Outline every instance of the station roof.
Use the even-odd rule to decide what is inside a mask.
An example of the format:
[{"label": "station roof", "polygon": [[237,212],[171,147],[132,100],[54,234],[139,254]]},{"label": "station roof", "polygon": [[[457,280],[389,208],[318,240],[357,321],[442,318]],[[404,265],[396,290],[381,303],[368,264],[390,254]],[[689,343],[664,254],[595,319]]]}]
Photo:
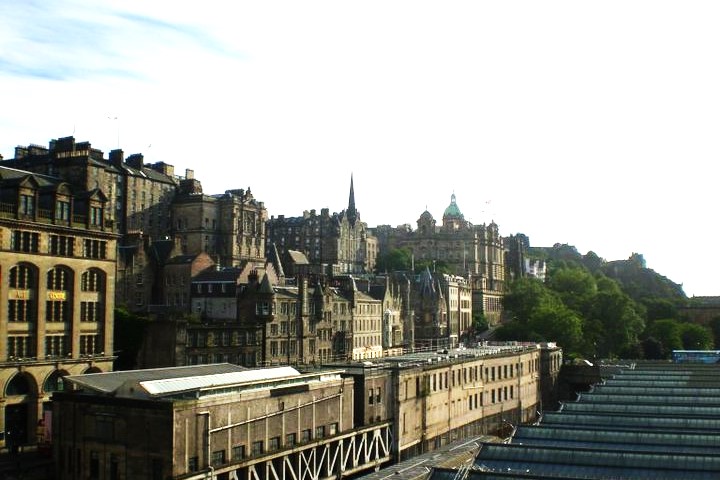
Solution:
[{"label": "station roof", "polygon": [[651,364],[637,363],[623,368],[587,393],[579,394],[577,401],[563,403],[559,412],[544,412],[538,425],[517,427],[509,444],[483,445],[470,471],[461,477],[467,479],[519,478],[526,479],[647,479],[658,480],[674,478],[693,479],[720,478],[720,399],[717,395],[720,388],[720,370],[685,364]]},{"label": "station roof", "polygon": [[327,370],[302,374],[294,368],[287,366],[249,369],[230,364],[215,364],[184,367],[178,367],[67,376],[63,378],[85,393],[126,398],[161,399],[198,398],[209,395],[230,394],[259,389],[268,389],[295,386],[313,381],[339,380],[341,371],[337,370]]}]

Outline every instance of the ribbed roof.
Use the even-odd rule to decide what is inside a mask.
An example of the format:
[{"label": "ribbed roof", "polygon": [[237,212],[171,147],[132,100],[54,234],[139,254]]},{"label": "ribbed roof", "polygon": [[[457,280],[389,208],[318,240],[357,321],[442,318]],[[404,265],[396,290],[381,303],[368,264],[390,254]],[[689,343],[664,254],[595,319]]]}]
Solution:
[{"label": "ribbed roof", "polygon": [[301,374],[297,370],[291,367],[285,366],[283,367],[267,368],[224,373],[165,379],[144,381],[138,382],[150,396],[159,396],[182,392],[190,390],[205,389],[211,387],[227,386],[255,382],[261,380],[268,380],[282,378],[299,376]]},{"label": "ribbed roof", "polygon": [[212,375],[233,372],[240,372],[249,370],[245,367],[227,363],[219,363],[221,364],[199,365],[162,368],[111,372],[65,376],[64,379],[81,387],[104,393],[113,393],[124,384],[129,381],[139,382],[166,379],[190,377],[204,375]]}]

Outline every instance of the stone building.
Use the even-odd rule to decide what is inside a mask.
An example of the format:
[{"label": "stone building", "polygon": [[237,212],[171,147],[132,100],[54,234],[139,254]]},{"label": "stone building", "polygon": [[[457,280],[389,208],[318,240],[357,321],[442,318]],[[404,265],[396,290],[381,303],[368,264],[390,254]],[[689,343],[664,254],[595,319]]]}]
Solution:
[{"label": "stone building", "polygon": [[[267,214],[263,202],[256,201],[249,190],[229,190],[220,195],[203,195],[201,183],[194,178],[194,171],[187,169],[184,177],[176,175],[174,167],[164,162],[146,164],[142,153],[125,156],[122,150],[111,150],[107,157],[88,142],[78,142],[71,136],[50,141],[47,147],[35,145],[17,146],[14,159],[1,160],[0,164],[56,177],[84,191],[102,190],[106,197],[104,227],[122,235],[118,241],[120,252],[118,257],[116,303],[132,311],[145,312],[153,306],[164,305],[168,298],[162,272],[168,259],[205,252],[218,264],[224,266],[238,266],[244,260],[261,261],[265,255],[265,225]],[[174,291],[170,298],[175,300]]]},{"label": "stone building", "polygon": [[111,370],[113,359],[113,318],[117,238],[108,222],[108,199],[100,189],[81,190],[55,178],[0,166],[0,271],[2,275],[0,295],[5,301],[0,314],[0,431],[6,434],[0,438],[0,447],[41,442],[35,426],[48,415],[50,394],[63,388],[63,377],[67,375]]},{"label": "stone building", "polygon": [[222,267],[237,267],[244,261],[265,261],[265,224],[267,220],[267,212],[263,202],[256,201],[249,189],[229,190],[219,195],[203,195],[199,181],[187,180],[180,183],[179,192],[172,204],[173,227],[170,231],[172,235],[179,237],[183,254],[205,251]]},{"label": "stone building", "polygon": [[[168,368],[66,377],[75,390],[55,394],[53,398],[53,446],[57,479],[100,478],[164,479],[247,478],[271,478],[269,464],[280,470],[297,469],[297,478],[319,478],[342,473],[349,474],[370,469],[389,459],[389,450],[384,447],[378,456],[377,441],[388,444],[388,425],[365,429],[357,428],[353,420],[353,382],[336,371],[327,370],[303,374],[288,366],[249,370],[229,364]],[[335,453],[333,462],[319,460],[322,454],[354,451],[363,454],[340,457]]]},{"label": "stone building", "polygon": [[305,211],[302,217],[272,217],[267,223],[267,241],[275,245],[283,261],[287,261],[290,251],[297,251],[305,255],[311,265],[322,266],[326,275],[355,274],[374,271],[378,250],[377,239],[371,235],[366,223],[361,221],[360,214],[355,205],[353,181],[351,177],[349,200],[347,209],[331,215],[325,207],[318,216],[315,210]]},{"label": "stone building", "polygon": [[450,205],[445,209],[442,220],[442,225],[438,226],[431,213],[427,210],[423,212],[417,222],[417,229],[413,230],[407,225],[394,228],[387,226],[379,226],[374,231],[382,251],[387,251],[398,248],[410,249],[415,263],[423,262],[427,265],[441,265],[447,268],[451,274],[466,278],[473,292],[473,302],[472,311],[484,314],[490,323],[499,322],[502,311],[502,299],[505,288],[505,259],[503,241],[497,225],[493,222],[487,225],[474,225],[465,219],[457,204],[455,195],[453,193]]},{"label": "stone building", "polygon": [[126,478],[143,479],[166,478],[190,480],[205,478],[242,479],[342,478],[377,469],[384,464],[404,460],[441,447],[452,441],[484,435],[507,436],[516,425],[536,421],[545,365],[557,365],[556,361],[545,361],[546,349],[538,345],[488,347],[412,354],[360,362],[338,364],[303,372],[287,366],[251,369],[225,364],[121,372],[67,377],[72,389],[53,395],[53,446],[56,463],[55,478]]},{"label": "stone building", "polygon": [[240,295],[239,321],[246,329],[257,331],[263,340],[261,345],[256,345],[258,364],[266,365],[279,364],[317,364],[337,360],[375,358],[382,356],[383,318],[383,305],[381,301],[358,289],[353,278],[349,276],[335,277],[326,284],[320,279],[315,279],[311,287],[307,278],[298,279],[298,286],[274,285],[268,275],[252,280]]}]

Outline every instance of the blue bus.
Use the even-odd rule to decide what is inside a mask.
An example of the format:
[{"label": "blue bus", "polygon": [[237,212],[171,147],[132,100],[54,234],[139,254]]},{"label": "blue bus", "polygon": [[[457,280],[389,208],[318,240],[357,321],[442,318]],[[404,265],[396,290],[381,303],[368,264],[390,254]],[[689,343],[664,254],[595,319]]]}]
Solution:
[{"label": "blue bus", "polygon": [[673,350],[672,357],[673,362],[678,363],[706,363],[704,364],[720,363],[720,350]]}]

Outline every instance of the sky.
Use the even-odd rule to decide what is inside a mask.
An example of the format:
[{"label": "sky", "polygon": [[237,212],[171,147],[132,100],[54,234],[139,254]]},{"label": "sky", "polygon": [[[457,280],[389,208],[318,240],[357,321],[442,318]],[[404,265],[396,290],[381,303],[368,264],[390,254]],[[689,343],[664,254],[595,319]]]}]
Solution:
[{"label": "sky", "polygon": [[338,212],[347,207],[351,175],[361,219],[369,225],[413,225],[426,208],[439,223],[453,193],[466,220],[476,224],[496,222],[503,236],[524,232],[533,246],[574,245],[582,255],[591,250],[607,260],[627,259],[634,252],[643,254],[648,267],[682,285],[687,296],[718,295],[715,248],[720,232],[716,219],[720,115],[720,1],[362,1],[123,1],[58,0],[50,2],[0,0],[0,155],[12,159],[16,145],[41,144],[70,135],[106,152],[119,147],[127,154],[142,153],[147,161],[173,164],[178,175],[191,168],[208,195],[248,186],[272,216],[297,216],[310,209]]}]

